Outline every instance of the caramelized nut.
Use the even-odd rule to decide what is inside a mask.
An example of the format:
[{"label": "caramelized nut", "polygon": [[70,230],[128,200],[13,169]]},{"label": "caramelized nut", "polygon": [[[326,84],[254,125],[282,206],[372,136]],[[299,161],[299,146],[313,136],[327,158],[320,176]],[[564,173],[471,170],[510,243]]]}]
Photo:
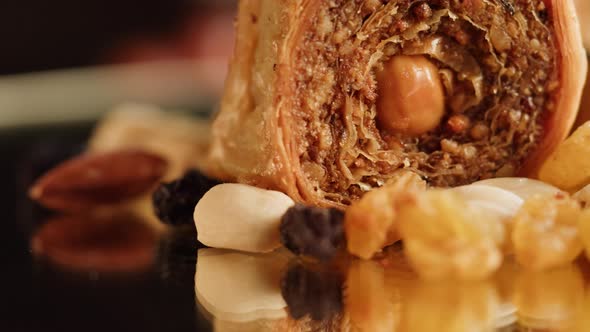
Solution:
[{"label": "caramelized nut", "polygon": [[409,261],[420,276],[429,279],[461,279],[465,280],[484,279],[494,272],[501,265],[502,255],[499,248],[504,239],[504,227],[498,218],[471,206],[458,193],[437,189],[432,189],[414,197],[400,207],[397,220],[400,234],[404,242],[404,249]]},{"label": "caramelized nut", "polygon": [[522,265],[533,270],[543,270],[561,266],[571,263],[584,250],[578,228],[578,221],[581,215],[581,209],[579,203],[573,199],[562,194],[558,194],[554,196],[537,195],[527,200],[513,220],[512,241],[517,261]]},{"label": "caramelized nut", "polygon": [[419,176],[414,173],[409,172],[402,175],[399,179],[380,188],[368,192],[361,200],[354,203],[347,209],[345,216],[345,232],[347,239],[347,243],[348,251],[352,254],[365,259],[369,259],[377,252],[385,246],[393,243],[399,240],[396,221],[398,205],[405,195],[418,191],[422,191],[426,189],[426,184]]},{"label": "caramelized nut", "polygon": [[444,113],[444,100],[443,87],[438,72],[438,68],[424,56],[410,56],[400,55],[392,58],[377,75],[379,88],[378,117],[381,126],[386,130],[395,131],[411,135],[419,135],[436,128],[439,124]]}]

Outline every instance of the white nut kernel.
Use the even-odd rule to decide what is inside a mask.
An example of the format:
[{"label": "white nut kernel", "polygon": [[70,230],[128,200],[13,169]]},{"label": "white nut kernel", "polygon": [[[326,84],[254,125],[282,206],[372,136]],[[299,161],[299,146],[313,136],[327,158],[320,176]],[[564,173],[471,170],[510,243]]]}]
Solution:
[{"label": "white nut kernel", "polygon": [[465,201],[469,206],[478,210],[482,211],[488,215],[496,217],[500,220],[505,220],[514,216],[518,211],[524,202],[524,200],[516,194],[506,190],[491,186],[474,184],[453,188],[451,191],[458,193]]},{"label": "white nut kernel", "polygon": [[198,241],[210,247],[230,249],[252,252],[269,252],[280,247],[280,240],[279,227],[281,216],[295,203],[291,198],[281,192],[266,190],[242,184],[222,184],[214,187],[206,193],[196,206],[194,214],[194,218],[198,234]]},{"label": "white nut kernel", "polygon": [[556,187],[541,181],[525,178],[509,177],[507,178],[496,178],[484,180],[474,183],[474,185],[485,185],[500,188],[511,192],[526,200],[535,195],[553,195],[564,192]]}]

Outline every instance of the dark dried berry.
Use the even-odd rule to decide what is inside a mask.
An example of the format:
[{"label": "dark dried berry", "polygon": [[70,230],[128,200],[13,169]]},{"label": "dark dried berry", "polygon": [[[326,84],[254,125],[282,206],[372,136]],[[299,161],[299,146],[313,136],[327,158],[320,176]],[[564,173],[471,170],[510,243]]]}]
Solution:
[{"label": "dark dried berry", "polygon": [[280,226],[281,240],[284,246],[295,254],[313,257],[324,261],[332,259],[344,244],[345,240],[343,224],[344,214],[341,210],[314,207],[310,207],[298,204],[288,210],[282,218]]},{"label": "dark dried berry", "polygon": [[295,319],[299,319],[308,315],[314,320],[320,321],[329,319],[341,313],[343,306],[343,277],[338,271],[331,269],[318,269],[316,270],[308,269],[300,263],[290,267],[283,279],[281,285],[282,296],[287,304],[290,315]]},{"label": "dark dried berry", "polygon": [[183,177],[170,183],[164,183],[153,193],[152,200],[156,214],[163,223],[174,225],[179,225],[194,224],[193,215],[195,206],[208,190],[220,182],[207,177],[201,173],[195,170],[190,170]]}]

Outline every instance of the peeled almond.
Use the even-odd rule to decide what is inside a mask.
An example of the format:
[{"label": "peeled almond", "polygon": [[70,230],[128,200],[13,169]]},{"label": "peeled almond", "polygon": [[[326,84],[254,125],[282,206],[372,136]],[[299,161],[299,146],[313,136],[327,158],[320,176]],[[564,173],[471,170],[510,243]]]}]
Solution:
[{"label": "peeled almond", "polygon": [[510,191],[491,186],[483,185],[468,185],[450,189],[459,194],[466,201],[468,205],[489,215],[498,217],[501,221],[514,216],[523,204],[524,200],[520,197]]},{"label": "peeled almond", "polygon": [[294,205],[294,201],[289,197],[281,192],[266,190],[242,184],[222,184],[214,187],[206,193],[196,206],[194,214],[194,218],[198,234],[198,240],[202,243],[211,247],[237,250],[251,252],[269,252],[281,246],[280,239],[279,226],[281,218],[288,208]]},{"label": "peeled almond", "polygon": [[485,185],[500,188],[512,192],[524,200],[526,200],[534,195],[553,195],[562,192],[560,189],[544,182],[527,178],[510,177],[508,178],[496,178],[484,180],[474,183],[474,185]]}]

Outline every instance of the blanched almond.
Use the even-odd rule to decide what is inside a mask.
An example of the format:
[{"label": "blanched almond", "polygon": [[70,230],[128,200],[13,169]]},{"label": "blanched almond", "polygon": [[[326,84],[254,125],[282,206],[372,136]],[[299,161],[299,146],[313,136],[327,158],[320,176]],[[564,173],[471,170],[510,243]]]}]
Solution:
[{"label": "blanched almond", "polygon": [[528,179],[530,178],[507,177],[509,178],[496,178],[479,181],[472,185],[482,185],[491,186],[507,190],[519,196],[524,200],[526,200],[534,195],[553,195],[562,192],[559,188],[538,180]]},{"label": "blanched almond", "polygon": [[204,195],[195,208],[194,217],[199,241],[208,246],[219,248],[232,249],[253,252],[269,252],[281,246],[280,241],[279,226],[281,218],[288,208],[294,205],[294,201],[284,193],[262,189],[242,184],[222,184],[214,187]]},{"label": "blanched almond", "polygon": [[524,202],[522,198],[509,191],[495,187],[484,185],[476,185],[474,184],[450,189],[454,192],[460,195],[469,206],[475,209],[482,211],[488,215],[496,217],[500,220],[505,220],[515,215]]}]

